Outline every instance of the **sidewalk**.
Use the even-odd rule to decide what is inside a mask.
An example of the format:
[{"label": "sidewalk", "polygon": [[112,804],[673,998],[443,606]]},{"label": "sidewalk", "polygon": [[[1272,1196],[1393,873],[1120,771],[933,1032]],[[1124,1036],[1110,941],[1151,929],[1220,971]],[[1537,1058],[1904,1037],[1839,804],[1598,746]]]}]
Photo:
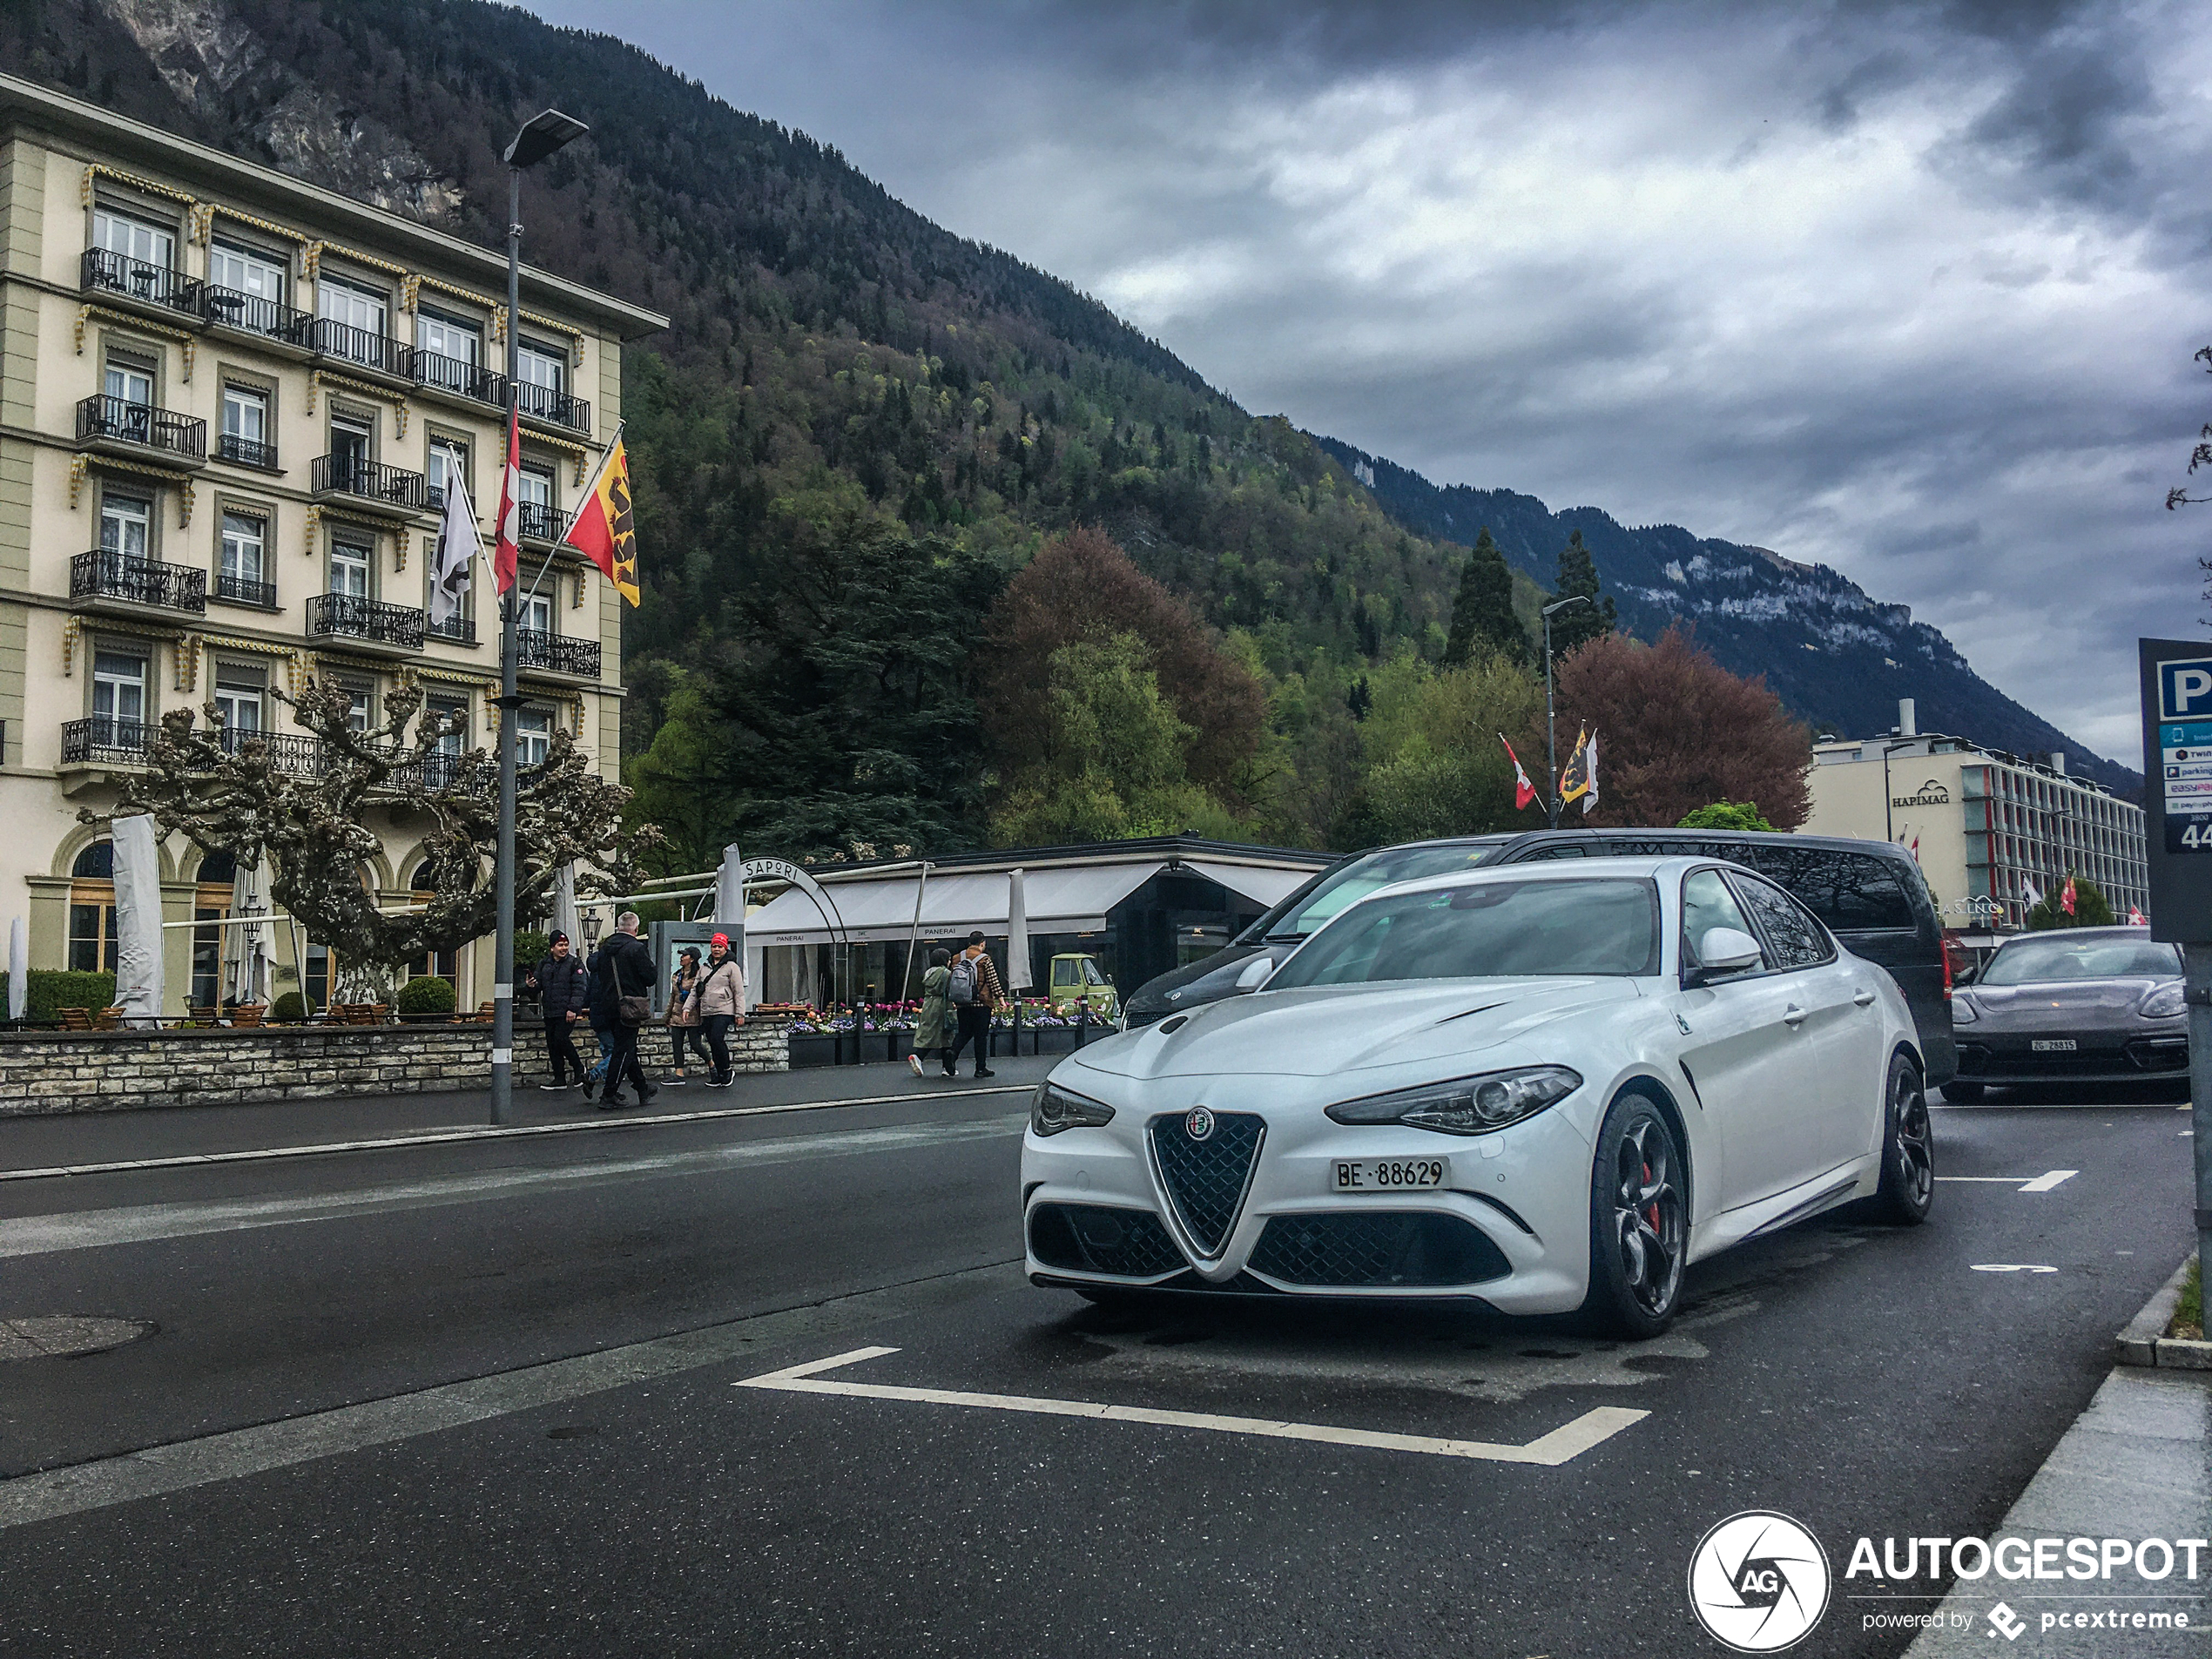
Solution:
[{"label": "sidewalk", "polygon": [[[0,1118],[0,1180],[13,1171],[51,1170],[154,1159],[204,1157],[287,1148],[335,1147],[364,1141],[448,1136],[489,1129],[489,1091],[407,1094],[248,1104]],[[915,1077],[903,1062],[806,1069],[792,1072],[740,1075],[728,1089],[709,1089],[698,1079],[679,1087],[664,1085],[648,1109],[600,1113],[586,1103],[581,1091],[543,1093],[533,1081],[517,1082],[512,1125],[528,1127],[571,1123],[638,1127],[679,1114],[819,1103],[893,1103],[941,1097],[973,1100],[982,1090],[1013,1090],[1000,1096],[1012,1103],[1043,1077],[1061,1056],[998,1058],[990,1079]]]},{"label": "sidewalk", "polygon": [[[2115,1368],[1991,1537],[2165,1540],[2175,1545],[2175,1570],[2162,1581],[2143,1581],[2129,1566],[2104,1581],[2000,1580],[1993,1572],[1979,1581],[1959,1581],[1942,1605],[1946,1629],[1925,1632],[1908,1649],[1908,1659],[1947,1659],[2012,1652],[2110,1659],[2149,1659],[2212,1652],[2212,1550],[2198,1551],[2198,1577],[2190,1584],[2178,1540],[2212,1540],[2212,1378],[2203,1372],[2125,1367]],[[2126,1620],[2131,1628],[2043,1629],[2044,1618],[2101,1614]],[[2135,1614],[2187,1615],[2188,1629],[2132,1629]],[[2020,1622],[2014,1637],[2004,1641],[1990,1614],[2002,1602]]]}]

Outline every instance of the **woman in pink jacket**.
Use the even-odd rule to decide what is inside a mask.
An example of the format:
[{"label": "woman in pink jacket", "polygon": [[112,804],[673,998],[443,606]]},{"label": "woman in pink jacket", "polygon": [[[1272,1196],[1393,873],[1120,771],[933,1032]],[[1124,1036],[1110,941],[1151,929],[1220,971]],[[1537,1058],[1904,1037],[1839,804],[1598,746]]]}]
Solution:
[{"label": "woman in pink jacket", "polygon": [[709,958],[691,994],[691,1003],[703,1024],[713,1069],[710,1088],[729,1088],[734,1079],[726,1042],[732,1027],[742,1023],[745,993],[743,969],[731,950],[727,934],[717,932],[711,939]]}]

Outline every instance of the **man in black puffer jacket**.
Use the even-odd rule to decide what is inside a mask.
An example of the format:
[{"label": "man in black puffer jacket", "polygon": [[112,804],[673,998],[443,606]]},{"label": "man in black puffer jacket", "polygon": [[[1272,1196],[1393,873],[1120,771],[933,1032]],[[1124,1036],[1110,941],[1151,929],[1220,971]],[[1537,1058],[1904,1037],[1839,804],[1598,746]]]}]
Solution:
[{"label": "man in black puffer jacket", "polygon": [[[539,1086],[550,1092],[583,1085],[587,1071],[573,1041],[574,1024],[586,1010],[585,974],[582,962],[576,958],[567,934],[557,930],[551,934],[548,954],[531,969],[526,984],[538,994],[544,1019],[551,1081]],[[567,1080],[570,1069],[574,1071],[573,1082]]]},{"label": "man in black puffer jacket", "polygon": [[609,1110],[624,1105],[619,1091],[625,1074],[635,1081],[640,1106],[648,1103],[658,1090],[646,1081],[638,1056],[639,1025],[624,1022],[619,1013],[623,997],[649,997],[656,977],[650,949],[637,935],[641,920],[634,911],[624,911],[617,919],[617,931],[597,953],[592,992],[594,1023],[612,1033],[607,1069],[599,1106]]}]

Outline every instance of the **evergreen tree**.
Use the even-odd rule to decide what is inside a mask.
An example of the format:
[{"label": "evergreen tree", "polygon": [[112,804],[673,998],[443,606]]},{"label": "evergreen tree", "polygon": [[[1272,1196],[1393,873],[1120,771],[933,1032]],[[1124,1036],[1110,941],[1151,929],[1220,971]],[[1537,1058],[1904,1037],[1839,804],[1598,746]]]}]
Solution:
[{"label": "evergreen tree", "polygon": [[1616,606],[1611,597],[1601,597],[1600,582],[1591,554],[1579,529],[1573,532],[1559,557],[1557,587],[1553,602],[1581,595],[1591,603],[1558,612],[1552,620],[1551,644],[1554,662],[1563,659],[1586,643],[1614,632],[1617,623]]},{"label": "evergreen tree", "polygon": [[2042,901],[2029,910],[2026,925],[2030,931],[2085,927],[2107,927],[2114,925],[2117,920],[2107,899],[2098,884],[2083,877],[2070,876],[2075,882],[2075,910],[2070,914],[2062,907],[2064,880],[2054,881]]},{"label": "evergreen tree", "polygon": [[1443,664],[1448,668],[1464,667],[1476,653],[1495,653],[1517,664],[1527,664],[1531,658],[1528,638],[1514,609],[1512,577],[1501,553],[1487,526],[1481,529],[1464,569],[1453,605]]}]

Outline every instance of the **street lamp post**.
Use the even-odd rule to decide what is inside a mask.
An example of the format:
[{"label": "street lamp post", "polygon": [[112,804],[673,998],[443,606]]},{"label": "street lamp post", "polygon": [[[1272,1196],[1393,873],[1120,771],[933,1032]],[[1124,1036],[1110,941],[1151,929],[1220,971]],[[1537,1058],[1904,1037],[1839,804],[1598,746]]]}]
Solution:
[{"label": "street lamp post", "polygon": [[[509,1123],[512,1114],[512,1084],[516,769],[515,724],[521,700],[516,691],[516,583],[501,597],[501,685],[498,745],[500,801],[496,856],[496,957],[491,1078],[491,1119],[496,1125]],[[504,153],[509,173],[506,327],[506,376],[509,432],[513,431],[519,408],[519,362],[520,179],[523,170],[536,165],[590,130],[583,122],[549,108],[525,123]]]},{"label": "street lamp post", "polygon": [[1557,828],[1561,806],[1556,750],[1551,628],[1551,617],[1556,612],[1577,604],[1592,603],[1586,596],[1575,595],[1541,608],[1543,631],[1547,707],[1548,774],[1547,795],[1548,828]]}]

